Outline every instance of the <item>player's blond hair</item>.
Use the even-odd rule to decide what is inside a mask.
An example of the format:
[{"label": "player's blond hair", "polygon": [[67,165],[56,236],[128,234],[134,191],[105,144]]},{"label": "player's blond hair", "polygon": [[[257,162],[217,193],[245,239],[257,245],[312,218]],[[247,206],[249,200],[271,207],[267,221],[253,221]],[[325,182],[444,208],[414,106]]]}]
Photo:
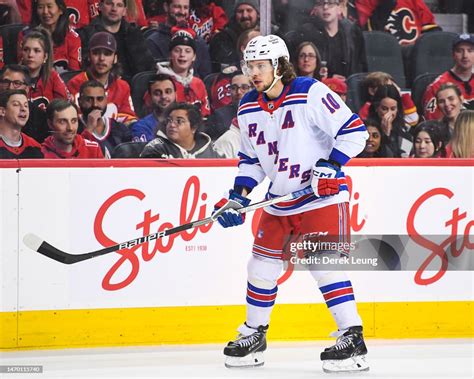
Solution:
[{"label": "player's blond hair", "polygon": [[474,111],[470,110],[466,110],[461,112],[456,120],[454,127],[454,131],[453,136],[451,143],[452,150],[454,157],[459,158],[471,158],[474,154]]}]

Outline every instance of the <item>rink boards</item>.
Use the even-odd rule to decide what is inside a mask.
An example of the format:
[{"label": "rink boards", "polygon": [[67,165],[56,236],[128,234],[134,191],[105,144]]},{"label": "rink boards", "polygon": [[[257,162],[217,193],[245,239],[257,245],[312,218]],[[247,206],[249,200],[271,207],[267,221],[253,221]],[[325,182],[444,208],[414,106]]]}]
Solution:
[{"label": "rink boards", "polygon": [[[0,162],[1,213],[0,236],[1,245],[0,348],[7,349],[149,344],[222,342],[234,336],[236,328],[245,318],[246,268],[259,214],[252,214],[242,227],[225,230],[216,225],[208,225],[178,235],[69,266],[61,264],[32,251],[22,244],[25,233],[33,232],[59,248],[77,254],[94,250],[210,215],[214,203],[231,187],[236,172],[235,161],[140,161]],[[346,169],[351,185],[351,225],[354,234],[414,235],[425,249],[418,257],[419,265],[398,271],[349,271],[367,336],[379,338],[473,337],[473,314],[474,280],[472,271],[425,271],[421,265],[432,256],[437,247],[422,235],[442,235],[451,240],[453,232],[459,238],[450,263],[472,255],[474,242],[473,199],[474,187],[473,160],[359,160]],[[301,271],[285,271],[280,281],[276,308],[273,313],[269,337],[275,340],[300,340],[325,338],[335,327],[320,293],[309,274]],[[262,186],[252,193],[255,201],[262,199],[266,189]]]}]

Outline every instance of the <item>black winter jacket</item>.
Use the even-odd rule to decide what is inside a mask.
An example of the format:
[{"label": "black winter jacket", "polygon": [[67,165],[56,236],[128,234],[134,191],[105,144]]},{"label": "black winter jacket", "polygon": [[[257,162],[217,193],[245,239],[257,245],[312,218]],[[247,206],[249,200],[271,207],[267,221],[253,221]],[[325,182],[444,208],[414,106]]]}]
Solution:
[{"label": "black winter jacket", "polygon": [[[339,20],[339,31],[343,37],[343,46],[341,46],[343,54],[344,72],[338,74],[348,77],[353,74],[367,71],[367,60],[365,52],[365,45],[362,30],[354,23],[346,19]],[[317,46],[323,60],[327,60],[329,47],[328,44],[328,35],[321,20],[317,17],[313,17],[311,23],[303,24],[298,30],[300,42],[305,41],[311,41]],[[328,67],[330,72],[332,67]]]},{"label": "black winter jacket", "polygon": [[[116,39],[118,59],[122,67],[124,80],[130,81],[135,74],[140,72],[154,70],[155,68],[154,60],[146,45],[145,40],[139,28],[130,24],[122,19],[120,28],[117,33],[112,33]],[[89,41],[93,34],[102,31],[107,31],[104,26],[100,17],[97,17],[86,27],[79,31],[81,37],[83,61],[85,63],[89,52]]]},{"label": "black winter jacket", "polygon": [[212,37],[209,43],[209,51],[212,63],[212,72],[221,72],[222,66],[233,65],[237,64],[238,68],[240,65],[240,58],[239,53],[237,50],[237,40],[242,31],[241,27],[235,21],[231,21],[223,30]]},{"label": "black winter jacket", "polygon": [[142,158],[161,158],[165,159],[176,158],[222,158],[214,149],[210,137],[204,133],[196,131],[195,138],[196,143],[194,148],[190,151],[185,150],[180,146],[170,141],[162,131],[158,131],[156,138],[148,143],[143,150],[140,156]]}]

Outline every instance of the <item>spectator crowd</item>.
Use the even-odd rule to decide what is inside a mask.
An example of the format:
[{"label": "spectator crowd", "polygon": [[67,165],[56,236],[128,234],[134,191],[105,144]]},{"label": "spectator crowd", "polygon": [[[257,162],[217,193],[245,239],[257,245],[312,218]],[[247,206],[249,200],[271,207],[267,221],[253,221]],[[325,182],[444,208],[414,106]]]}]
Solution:
[{"label": "spectator crowd", "polygon": [[[240,63],[247,43],[260,33],[260,1],[254,0],[0,0],[0,159],[39,158],[237,158],[240,136],[237,114],[240,100],[253,87],[251,79],[242,73]],[[365,149],[359,156],[366,158],[408,157],[419,158],[474,158],[474,35],[465,30],[455,33],[442,30],[429,6],[422,0],[272,0],[271,33],[281,36],[287,44],[297,74],[321,81],[342,98],[365,122],[369,135]],[[467,15],[470,28],[474,18],[473,2],[468,0],[429,1],[439,11],[456,3]]]}]

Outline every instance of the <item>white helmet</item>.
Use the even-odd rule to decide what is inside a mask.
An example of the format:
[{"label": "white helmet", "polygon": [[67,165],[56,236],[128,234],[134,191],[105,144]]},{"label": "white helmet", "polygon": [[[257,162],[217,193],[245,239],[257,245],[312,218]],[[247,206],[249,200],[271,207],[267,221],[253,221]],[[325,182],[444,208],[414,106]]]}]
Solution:
[{"label": "white helmet", "polygon": [[290,58],[288,49],[284,41],[279,37],[275,35],[268,35],[266,36],[257,36],[250,40],[247,45],[243,57],[245,62],[257,60],[271,60],[272,64],[275,69],[278,65],[278,58],[285,57],[289,62]]},{"label": "white helmet", "polygon": [[274,78],[272,84],[263,92],[269,92],[282,77],[277,74],[278,68],[278,59],[283,56],[289,63],[290,57],[288,49],[284,41],[279,37],[275,35],[269,35],[265,36],[257,36],[250,40],[245,48],[242,65],[242,72],[250,77],[246,62],[258,60],[270,60],[274,71]]}]

